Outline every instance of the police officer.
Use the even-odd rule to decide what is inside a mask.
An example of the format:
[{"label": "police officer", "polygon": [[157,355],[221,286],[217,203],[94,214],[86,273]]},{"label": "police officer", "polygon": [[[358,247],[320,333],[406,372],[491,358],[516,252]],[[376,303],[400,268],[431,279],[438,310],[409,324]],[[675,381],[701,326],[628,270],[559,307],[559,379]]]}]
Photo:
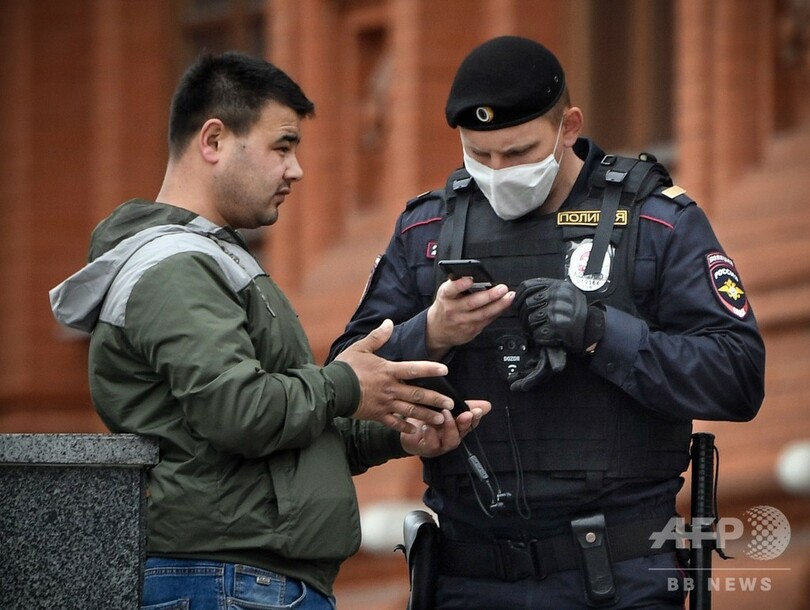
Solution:
[{"label": "police officer", "polygon": [[[441,535],[435,608],[682,608],[685,591],[669,584],[679,569],[673,547],[653,548],[649,537],[675,515],[675,501],[688,461],[692,419],[744,421],[754,418],[764,397],[764,347],[738,271],[718,241],[700,207],[651,159],[629,159],[605,154],[593,141],[581,136],[584,113],[570,102],[563,69],[548,48],[525,38],[504,35],[476,47],[459,66],[446,103],[446,121],[460,133],[464,164],[442,188],[412,199],[401,214],[385,254],[378,260],[360,306],[331,351],[335,354],[389,317],[397,326],[380,354],[395,359],[431,357],[449,364],[449,380],[464,395],[492,401],[492,413],[461,446],[444,456],[424,460],[425,503],[438,515]],[[471,292],[472,278],[446,279],[435,262],[447,258],[479,259],[496,283],[492,288]]]}]

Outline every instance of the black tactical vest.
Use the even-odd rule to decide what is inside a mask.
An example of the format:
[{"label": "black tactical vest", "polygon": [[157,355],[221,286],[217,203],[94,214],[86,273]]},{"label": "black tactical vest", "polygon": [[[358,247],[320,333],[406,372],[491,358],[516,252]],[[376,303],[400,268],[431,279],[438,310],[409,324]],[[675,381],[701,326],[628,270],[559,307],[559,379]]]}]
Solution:
[{"label": "black tactical vest", "polygon": [[[639,405],[618,387],[589,371],[587,358],[568,354],[566,368],[530,392],[511,391],[502,371],[499,352],[509,348],[509,337],[526,341],[516,312],[508,310],[470,343],[459,347],[450,363],[449,380],[468,398],[487,398],[494,407],[476,431],[490,467],[497,473],[514,473],[516,461],[510,435],[516,440],[523,473],[538,472],[561,478],[583,481],[583,489],[598,489],[605,479],[667,478],[681,474],[688,465],[691,422],[667,418]],[[584,291],[590,303],[597,301],[638,316],[633,299],[633,272],[641,200],[659,187],[672,185],[666,170],[655,162],[608,155],[591,175],[587,198],[567,203],[555,214],[531,214],[509,222],[499,219],[463,169],[450,176],[446,188],[447,209],[439,239],[437,260],[452,258],[473,258],[481,260],[495,281],[515,289],[525,279],[536,277],[567,279]],[[459,449],[439,458],[425,461],[425,480],[440,489],[445,476],[467,473],[466,453]]]}]

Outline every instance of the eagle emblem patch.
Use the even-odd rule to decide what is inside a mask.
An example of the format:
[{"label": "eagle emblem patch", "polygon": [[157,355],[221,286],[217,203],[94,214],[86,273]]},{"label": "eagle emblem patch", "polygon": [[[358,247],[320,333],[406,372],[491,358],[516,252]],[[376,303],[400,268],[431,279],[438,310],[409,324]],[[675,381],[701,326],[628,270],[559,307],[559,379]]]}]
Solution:
[{"label": "eagle emblem patch", "polygon": [[722,305],[732,314],[741,319],[745,317],[749,310],[749,304],[738,273],[732,260],[720,252],[714,251],[706,255],[706,259],[709,277],[713,290]]}]

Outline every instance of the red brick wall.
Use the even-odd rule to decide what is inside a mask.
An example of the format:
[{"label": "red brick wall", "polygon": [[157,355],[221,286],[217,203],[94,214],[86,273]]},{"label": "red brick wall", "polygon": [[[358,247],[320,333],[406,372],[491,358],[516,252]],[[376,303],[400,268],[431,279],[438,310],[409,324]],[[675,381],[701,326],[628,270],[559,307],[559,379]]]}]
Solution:
[{"label": "red brick wall", "polygon": [[118,203],[132,196],[153,196],[159,188],[165,161],[165,128],[170,81],[165,16],[160,3],[37,0],[29,3],[3,3],[0,9],[3,52],[0,61],[4,85],[1,96],[3,131],[9,138],[9,163],[3,165],[0,195],[5,225],[0,271],[5,288],[0,296],[2,356],[0,363],[0,428],[17,431],[103,430],[90,406],[87,389],[85,342],[58,328],[50,313],[46,292],[82,264],[86,255],[89,230]]}]

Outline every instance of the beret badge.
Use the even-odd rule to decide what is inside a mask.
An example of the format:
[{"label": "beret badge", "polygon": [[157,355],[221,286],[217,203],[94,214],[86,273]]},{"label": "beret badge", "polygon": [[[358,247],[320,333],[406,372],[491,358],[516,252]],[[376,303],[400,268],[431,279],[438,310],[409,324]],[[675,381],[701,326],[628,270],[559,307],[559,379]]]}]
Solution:
[{"label": "beret badge", "polygon": [[483,123],[488,123],[492,121],[494,117],[493,109],[489,106],[479,106],[475,111],[476,118]]}]

